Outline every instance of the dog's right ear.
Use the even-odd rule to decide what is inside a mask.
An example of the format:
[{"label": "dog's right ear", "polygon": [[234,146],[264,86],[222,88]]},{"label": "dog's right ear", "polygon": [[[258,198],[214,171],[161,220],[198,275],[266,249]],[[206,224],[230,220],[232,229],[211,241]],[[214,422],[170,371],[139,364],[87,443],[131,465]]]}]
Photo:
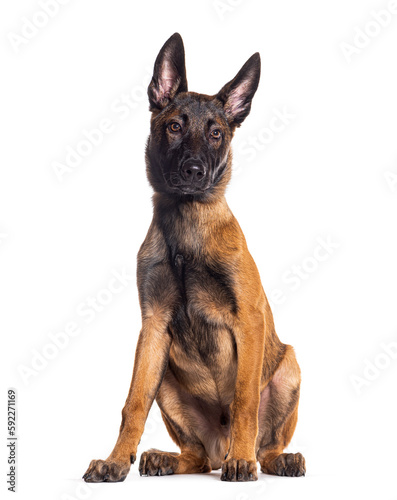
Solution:
[{"label": "dog's right ear", "polygon": [[182,39],[179,33],[175,33],[165,42],[158,55],[155,62],[153,76],[148,88],[148,94],[150,106],[150,110],[161,109],[168,105],[170,101],[174,98],[177,93],[187,91],[187,84],[184,48]]},{"label": "dog's right ear", "polygon": [[261,65],[259,52],[250,57],[237,74],[234,79],[227,83],[215,97],[222,102],[227,119],[232,127],[240,126],[250,112],[252,99],[258,87],[260,76]]}]

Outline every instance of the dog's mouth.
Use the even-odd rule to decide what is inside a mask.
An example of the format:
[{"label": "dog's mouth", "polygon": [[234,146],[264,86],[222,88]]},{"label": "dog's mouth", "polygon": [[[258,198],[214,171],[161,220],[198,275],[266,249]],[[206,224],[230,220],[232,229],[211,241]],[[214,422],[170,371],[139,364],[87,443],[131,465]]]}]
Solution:
[{"label": "dog's mouth", "polygon": [[209,189],[209,187],[207,188],[200,188],[189,186],[171,186],[172,191],[177,195],[194,196],[200,196],[205,194]]},{"label": "dog's mouth", "polygon": [[204,189],[191,186],[188,186],[183,185],[176,187],[176,189],[183,193],[188,194],[196,194],[205,192],[208,188],[206,188]]},{"label": "dog's mouth", "polygon": [[164,179],[167,185],[172,191],[176,193],[189,195],[202,194],[210,188],[210,182],[199,183],[199,185],[184,181],[177,173],[165,174],[164,172],[163,175]]}]

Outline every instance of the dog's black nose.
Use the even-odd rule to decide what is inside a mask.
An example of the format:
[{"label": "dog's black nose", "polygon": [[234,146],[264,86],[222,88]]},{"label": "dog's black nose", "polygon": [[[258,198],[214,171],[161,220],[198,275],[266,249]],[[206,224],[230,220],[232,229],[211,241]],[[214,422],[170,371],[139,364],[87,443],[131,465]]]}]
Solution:
[{"label": "dog's black nose", "polygon": [[195,185],[199,184],[206,176],[206,170],[204,166],[198,162],[187,162],[182,166],[181,173],[182,178],[190,184]]}]

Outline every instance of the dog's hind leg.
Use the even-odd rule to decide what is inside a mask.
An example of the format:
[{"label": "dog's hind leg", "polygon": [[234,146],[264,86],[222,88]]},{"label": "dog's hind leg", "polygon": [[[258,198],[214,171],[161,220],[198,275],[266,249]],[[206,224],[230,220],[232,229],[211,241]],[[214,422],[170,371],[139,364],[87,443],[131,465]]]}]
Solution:
[{"label": "dog's hind leg", "polygon": [[159,389],[156,400],[161,410],[163,419],[170,436],[180,449],[181,453],[167,452],[151,449],[141,455],[139,469],[140,475],[159,476],[173,474],[205,473],[220,468],[229,445],[229,420],[228,410],[206,404],[182,390],[172,373],[168,370]]},{"label": "dog's hind leg", "polygon": [[270,382],[262,392],[259,413],[259,430],[257,442],[258,448],[257,459],[260,463],[262,472],[269,474],[284,476],[304,476],[306,471],[305,460],[301,453],[283,453],[284,448],[289,445],[297,423],[300,382],[300,371],[292,347],[287,346],[284,357]]},{"label": "dog's hind leg", "polygon": [[173,474],[183,474],[211,472],[211,467],[209,459],[202,444],[198,441],[194,435],[182,430],[176,422],[172,420],[162,411],[162,415],[164,422],[171,437],[174,441],[181,449],[181,453],[170,452],[166,452],[155,449],[151,449],[141,454],[139,469],[140,476],[161,476]]}]

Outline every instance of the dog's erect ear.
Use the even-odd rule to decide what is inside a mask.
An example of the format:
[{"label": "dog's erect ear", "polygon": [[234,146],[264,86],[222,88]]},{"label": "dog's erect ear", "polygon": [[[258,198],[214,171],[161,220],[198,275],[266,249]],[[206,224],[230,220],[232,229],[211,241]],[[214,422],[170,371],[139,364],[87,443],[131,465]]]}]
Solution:
[{"label": "dog's erect ear", "polygon": [[243,66],[233,80],[227,83],[216,96],[223,104],[225,113],[231,126],[239,126],[249,114],[251,107],[251,103],[258,86],[260,77],[260,70],[261,66],[259,53],[254,53]]},{"label": "dog's erect ear", "polygon": [[148,93],[150,105],[150,110],[159,109],[163,109],[175,96],[179,92],[187,91],[187,84],[185,62],[184,48],[182,39],[179,33],[175,33],[165,42],[158,55],[155,62],[153,76],[148,88]]}]

